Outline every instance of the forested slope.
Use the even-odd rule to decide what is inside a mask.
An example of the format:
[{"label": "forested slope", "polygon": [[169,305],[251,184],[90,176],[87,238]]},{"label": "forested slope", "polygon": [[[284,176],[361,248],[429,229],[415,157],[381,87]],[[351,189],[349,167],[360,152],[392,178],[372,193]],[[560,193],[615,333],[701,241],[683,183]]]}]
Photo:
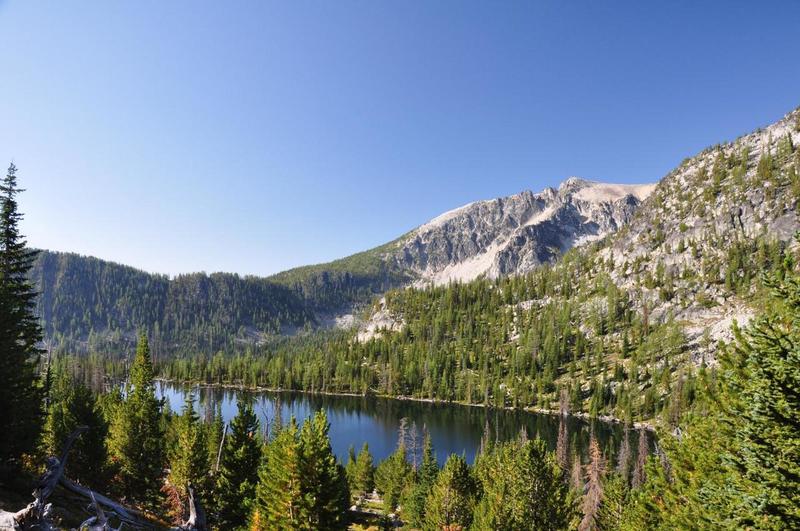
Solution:
[{"label": "forested slope", "polygon": [[72,352],[94,351],[107,352],[132,346],[138,330],[145,329],[152,333],[154,350],[159,354],[183,352],[224,350],[238,343],[256,344],[288,327],[301,327],[315,319],[303,300],[291,289],[261,278],[220,273],[180,275],[174,278],[146,273],[126,266],[79,255],[44,251],[36,259],[31,276],[41,294],[38,306],[47,340],[50,345]]},{"label": "forested slope", "polygon": [[[626,228],[598,243],[570,251],[552,266],[543,266],[529,274],[434,287],[390,291],[373,309],[387,329],[376,326],[360,333],[339,334],[323,342],[293,341],[253,357],[232,359],[228,368],[218,365],[213,378],[311,390],[372,392],[488,404],[555,408],[564,392],[575,410],[648,420],[660,415],[673,425],[693,399],[695,378],[716,361],[717,343],[729,341],[732,320],[747,321],[764,296],[760,276],[768,271],[782,275],[797,263],[797,246],[792,237],[799,228],[796,209],[800,193],[800,112],[795,111],[771,126],[727,144],[715,146],[686,161],[661,181]],[[176,360],[162,369],[174,377],[209,379],[209,374],[187,360]]]}]

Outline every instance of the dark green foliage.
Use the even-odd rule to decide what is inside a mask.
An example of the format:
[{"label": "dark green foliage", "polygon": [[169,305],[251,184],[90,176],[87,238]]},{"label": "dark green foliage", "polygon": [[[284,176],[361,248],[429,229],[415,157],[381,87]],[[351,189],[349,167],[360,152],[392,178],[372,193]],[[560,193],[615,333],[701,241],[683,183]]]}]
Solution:
[{"label": "dark green foliage", "polygon": [[647,480],[642,487],[631,491],[627,497],[623,529],[725,528],[794,529],[800,526],[800,431],[800,357],[800,282],[795,274],[788,274],[782,280],[778,274],[769,281],[774,293],[767,312],[742,333],[737,331],[736,346],[722,357],[720,370],[713,374],[703,373],[702,398],[687,415],[679,438],[666,434],[661,437],[662,457],[651,461],[646,470]]},{"label": "dark green foliage", "polygon": [[65,372],[61,372],[56,378],[50,396],[50,401],[43,433],[43,449],[47,455],[59,456],[69,435],[80,425],[89,428],[75,442],[70,453],[65,473],[71,479],[99,491],[105,490],[107,483],[107,457],[106,438],[108,434],[108,425],[98,404],[95,396],[89,388],[81,382],[75,380]]},{"label": "dark green foliage", "polygon": [[293,417],[288,424],[277,431],[273,439],[266,445],[263,462],[258,470],[259,479],[255,493],[255,500],[250,521],[250,530],[282,530],[301,529],[306,519],[302,488],[302,479],[300,471],[300,444],[298,438],[298,428]]},{"label": "dark green foliage", "polygon": [[124,334],[142,328],[150,329],[153,352],[158,355],[194,352],[212,353],[221,349],[233,349],[236,344],[253,344],[255,335],[275,333],[283,326],[300,326],[313,319],[304,302],[287,288],[261,278],[220,273],[208,275],[201,273],[180,275],[170,280],[167,276],[149,274],[130,267],[74,254],[42,252],[30,275],[42,294],[39,307],[48,337],[59,348],[73,352],[84,349],[78,341],[89,339],[89,350],[117,354],[130,348]]},{"label": "dark green foliage", "polygon": [[[300,433],[300,469],[303,481],[302,491],[308,514],[307,525],[312,529],[342,529],[347,527],[346,512],[348,507],[349,495],[344,469],[337,463],[330,445],[328,420],[324,411],[318,411],[315,415],[305,421]],[[368,451],[364,454],[365,458],[369,455]]]},{"label": "dark green foliage", "polygon": [[119,475],[119,485],[122,491],[133,500],[150,507],[158,506],[165,462],[165,440],[159,402],[155,397],[154,390],[152,362],[147,338],[145,334],[141,334],[132,366],[125,399],[120,405],[111,426],[109,446],[113,464]]},{"label": "dark green foliage", "polygon": [[241,399],[237,402],[238,412],[231,422],[220,457],[220,465],[217,473],[214,491],[216,506],[215,516],[217,525],[224,529],[239,529],[246,525],[255,495],[261,451],[258,440],[259,422],[249,401]]},{"label": "dark green foliage", "polygon": [[36,370],[40,352],[37,346],[42,337],[38,320],[34,313],[37,294],[28,280],[29,271],[37,253],[26,248],[26,243],[19,231],[19,225],[22,215],[18,210],[16,196],[21,192],[16,181],[16,168],[12,163],[0,187],[0,409],[3,415],[3,425],[0,431],[0,477],[7,471],[8,462],[34,450],[40,432],[42,420],[41,389],[37,381]]},{"label": "dark green foliage", "polygon": [[746,492],[757,508],[752,518],[753,525],[783,529],[800,528],[800,278],[791,274],[785,280],[772,279],[769,283],[775,294],[774,303],[769,311],[744,333],[738,333],[736,350],[723,378],[726,383],[731,412],[736,423],[731,456],[736,468],[741,474],[740,488]]},{"label": "dark green foliage", "polygon": [[417,471],[415,483],[405,504],[404,516],[408,519],[411,524],[421,528],[425,521],[426,505],[427,499],[439,474],[439,470],[434,453],[432,443],[430,436],[427,433],[424,440],[424,447],[421,465]]}]

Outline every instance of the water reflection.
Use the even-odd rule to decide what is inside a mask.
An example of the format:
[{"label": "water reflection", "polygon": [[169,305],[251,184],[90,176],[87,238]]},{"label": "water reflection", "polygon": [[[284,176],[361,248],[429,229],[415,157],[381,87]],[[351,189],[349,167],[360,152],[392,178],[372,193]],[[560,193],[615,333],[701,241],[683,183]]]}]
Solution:
[{"label": "water reflection", "polygon": [[[330,432],[331,444],[336,455],[344,462],[351,444],[358,450],[366,441],[376,461],[383,459],[393,452],[397,444],[400,420],[406,418],[409,428],[414,424],[421,435],[424,428],[430,433],[439,463],[443,464],[450,453],[463,454],[471,464],[480,446],[482,436],[487,429],[492,440],[508,440],[519,436],[523,426],[530,438],[537,437],[544,439],[551,450],[555,450],[558,437],[560,418],[553,415],[446,404],[398,400],[374,397],[319,395],[294,392],[256,392],[227,388],[198,386],[190,387],[159,381],[157,388],[158,395],[167,399],[173,411],[180,411],[188,391],[194,392],[196,410],[201,417],[209,418],[218,406],[227,423],[237,414],[236,398],[241,392],[250,394],[263,429],[276,418],[277,404],[284,423],[293,415],[299,423],[319,409],[325,410],[331,425]],[[571,451],[578,451],[585,462],[590,434],[593,430],[604,455],[613,459],[619,448],[623,433],[622,426],[598,422],[589,423],[584,420],[570,417],[566,419],[567,437]],[[637,438],[634,432],[631,436],[631,445],[634,452],[637,446]]]}]

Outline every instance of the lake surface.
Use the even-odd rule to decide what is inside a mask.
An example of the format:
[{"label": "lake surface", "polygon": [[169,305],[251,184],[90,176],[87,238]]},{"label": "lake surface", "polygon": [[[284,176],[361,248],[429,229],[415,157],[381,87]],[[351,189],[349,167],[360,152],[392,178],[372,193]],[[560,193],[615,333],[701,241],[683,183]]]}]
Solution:
[{"label": "lake surface", "polygon": [[[219,406],[225,421],[230,421],[237,412],[237,395],[246,393],[251,396],[263,430],[266,422],[273,423],[278,405],[283,423],[293,415],[299,423],[320,409],[325,410],[330,424],[330,437],[333,450],[342,463],[347,461],[348,449],[352,444],[358,451],[366,441],[377,463],[392,453],[396,447],[401,419],[405,418],[408,426],[416,425],[420,435],[424,427],[430,434],[439,463],[443,464],[451,453],[463,455],[472,463],[487,425],[493,439],[503,441],[518,437],[522,428],[526,428],[530,438],[539,437],[545,440],[550,449],[555,449],[560,421],[559,416],[517,411],[501,410],[452,404],[433,403],[372,397],[323,395],[294,392],[267,392],[203,386],[186,386],[165,382],[157,382],[157,395],[167,399],[173,411],[179,412],[189,391],[195,396],[195,409],[202,418]],[[592,428],[606,458],[616,455],[623,433],[622,426],[600,422],[590,423],[578,418],[567,418],[566,422],[570,441],[586,460],[586,451]],[[632,451],[636,454],[637,438],[634,432],[631,436]]]}]

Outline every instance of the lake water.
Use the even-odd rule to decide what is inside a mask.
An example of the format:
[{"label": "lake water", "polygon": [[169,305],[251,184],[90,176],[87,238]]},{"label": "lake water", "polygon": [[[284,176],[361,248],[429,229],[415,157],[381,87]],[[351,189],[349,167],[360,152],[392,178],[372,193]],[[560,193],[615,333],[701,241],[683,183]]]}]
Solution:
[{"label": "lake water", "polygon": [[[524,426],[530,438],[539,437],[545,440],[550,449],[555,449],[560,421],[558,416],[518,411],[490,409],[460,405],[409,401],[384,398],[322,395],[293,392],[257,392],[226,388],[199,386],[189,387],[160,381],[157,386],[157,396],[167,398],[173,411],[179,412],[189,391],[195,395],[195,407],[201,418],[220,405],[225,422],[231,421],[237,411],[237,394],[250,393],[263,430],[265,422],[273,422],[278,404],[284,423],[293,415],[299,424],[317,410],[324,409],[330,423],[330,437],[333,451],[344,464],[351,444],[358,451],[366,441],[377,463],[392,453],[396,447],[401,419],[405,418],[409,427],[414,423],[421,435],[423,426],[430,434],[439,463],[443,464],[450,454],[463,454],[472,464],[486,426],[495,440],[508,440],[518,436]],[[606,457],[616,455],[623,435],[622,426],[599,422],[589,423],[581,419],[570,418],[566,420],[570,443],[585,457],[592,428]],[[637,440],[635,432],[631,437],[632,451],[636,450]]]}]

